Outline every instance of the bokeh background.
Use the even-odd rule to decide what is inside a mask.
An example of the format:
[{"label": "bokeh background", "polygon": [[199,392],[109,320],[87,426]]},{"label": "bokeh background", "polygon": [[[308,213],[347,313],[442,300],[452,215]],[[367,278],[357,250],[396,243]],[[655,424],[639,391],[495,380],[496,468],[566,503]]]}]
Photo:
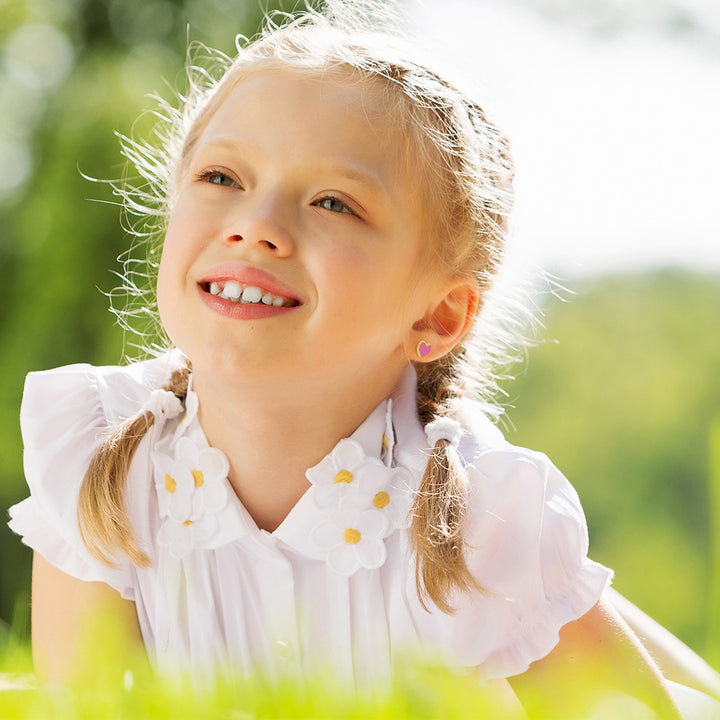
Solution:
[{"label": "bokeh background", "polygon": [[[578,488],[590,523],[592,556],[616,570],[615,587],[720,668],[720,219],[717,208],[720,195],[720,7],[711,0],[423,0],[406,0],[406,22],[431,52],[456,69],[476,88],[512,139],[517,160],[517,209],[507,279],[530,277],[537,317],[536,342],[505,387],[503,428],[513,442],[546,451]],[[123,338],[103,296],[117,285],[118,258],[129,245],[110,186],[83,178],[118,179],[125,173],[114,131],[129,135],[139,114],[153,107],[152,91],[167,97],[183,82],[183,62],[189,38],[232,53],[235,33],[253,34],[266,4],[253,0],[0,0],[0,507],[3,511],[26,495],[17,415],[26,372],[74,362],[117,363],[124,357]],[[30,552],[0,524],[0,639],[28,630]],[[558,291],[542,293],[539,269],[550,273]]]}]

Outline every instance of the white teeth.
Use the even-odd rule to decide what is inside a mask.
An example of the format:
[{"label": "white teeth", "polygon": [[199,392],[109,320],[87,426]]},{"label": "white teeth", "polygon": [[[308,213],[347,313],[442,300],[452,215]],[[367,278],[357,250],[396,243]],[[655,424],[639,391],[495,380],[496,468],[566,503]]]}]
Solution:
[{"label": "white teeth", "polygon": [[256,286],[249,286],[245,287],[239,282],[232,280],[227,281],[213,281],[209,283],[208,290],[211,294],[225,299],[246,304],[256,304],[261,303],[265,305],[279,307],[284,306],[287,299],[281,296],[277,296]]},{"label": "white teeth", "polygon": [[262,290],[260,288],[253,286],[248,286],[242,293],[242,303],[258,303],[261,301],[263,294]]},{"label": "white teeth", "polygon": [[235,301],[239,300],[243,292],[242,286],[238,282],[230,280],[226,282],[223,289],[222,294],[226,299],[234,300]]}]

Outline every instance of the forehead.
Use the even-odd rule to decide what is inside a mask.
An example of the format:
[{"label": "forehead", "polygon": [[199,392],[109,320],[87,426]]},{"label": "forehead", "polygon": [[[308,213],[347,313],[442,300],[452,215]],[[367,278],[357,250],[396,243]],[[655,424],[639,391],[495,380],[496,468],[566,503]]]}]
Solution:
[{"label": "forehead", "polygon": [[434,154],[429,152],[408,114],[400,92],[390,80],[344,67],[330,67],[320,71],[295,68],[275,63],[242,70],[228,84],[204,118],[203,127],[195,127],[195,135],[181,168],[183,174],[203,150],[222,143],[245,154],[262,154],[262,148],[272,148],[274,155],[283,157],[287,171],[294,166],[307,168],[312,163],[373,179],[386,204],[403,215],[409,231],[415,232],[432,246],[438,244],[430,238],[439,237],[438,220],[441,215],[435,195],[436,183],[431,182]]},{"label": "forehead", "polygon": [[198,145],[226,141],[240,141],[246,147],[270,144],[287,154],[288,160],[315,153],[335,162],[350,161],[355,164],[371,166],[388,178],[398,179],[406,170],[408,156],[390,97],[377,82],[371,82],[346,72],[331,71],[322,74],[285,68],[274,67],[254,71],[238,79],[224,95],[198,139]]}]

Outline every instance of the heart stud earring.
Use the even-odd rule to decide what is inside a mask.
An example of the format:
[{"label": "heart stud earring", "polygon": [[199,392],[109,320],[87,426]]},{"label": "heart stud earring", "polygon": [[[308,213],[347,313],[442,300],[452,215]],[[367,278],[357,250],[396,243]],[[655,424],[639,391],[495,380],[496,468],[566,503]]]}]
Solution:
[{"label": "heart stud earring", "polygon": [[425,358],[430,352],[432,348],[431,344],[429,344],[424,341],[420,341],[416,348],[416,352],[419,359]]}]

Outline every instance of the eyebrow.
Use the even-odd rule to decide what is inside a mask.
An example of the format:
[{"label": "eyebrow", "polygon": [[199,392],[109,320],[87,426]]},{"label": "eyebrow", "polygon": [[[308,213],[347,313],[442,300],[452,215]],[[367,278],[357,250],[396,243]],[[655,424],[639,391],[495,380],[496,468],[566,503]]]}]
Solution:
[{"label": "eyebrow", "polygon": [[[329,161],[322,158],[316,165],[317,171],[331,175],[342,177],[351,181],[358,182],[368,187],[377,194],[390,194],[387,184],[377,173],[360,165]],[[201,146],[196,148],[196,152],[207,149],[218,149],[225,150],[242,155],[256,147],[255,145],[241,145],[234,139],[220,136],[207,141]]]},{"label": "eyebrow", "polygon": [[386,184],[379,175],[371,170],[363,168],[362,166],[341,164],[337,163],[321,162],[318,166],[320,170],[334,176],[339,176],[352,181],[358,182],[369,187],[374,191],[378,193],[387,193]]}]

